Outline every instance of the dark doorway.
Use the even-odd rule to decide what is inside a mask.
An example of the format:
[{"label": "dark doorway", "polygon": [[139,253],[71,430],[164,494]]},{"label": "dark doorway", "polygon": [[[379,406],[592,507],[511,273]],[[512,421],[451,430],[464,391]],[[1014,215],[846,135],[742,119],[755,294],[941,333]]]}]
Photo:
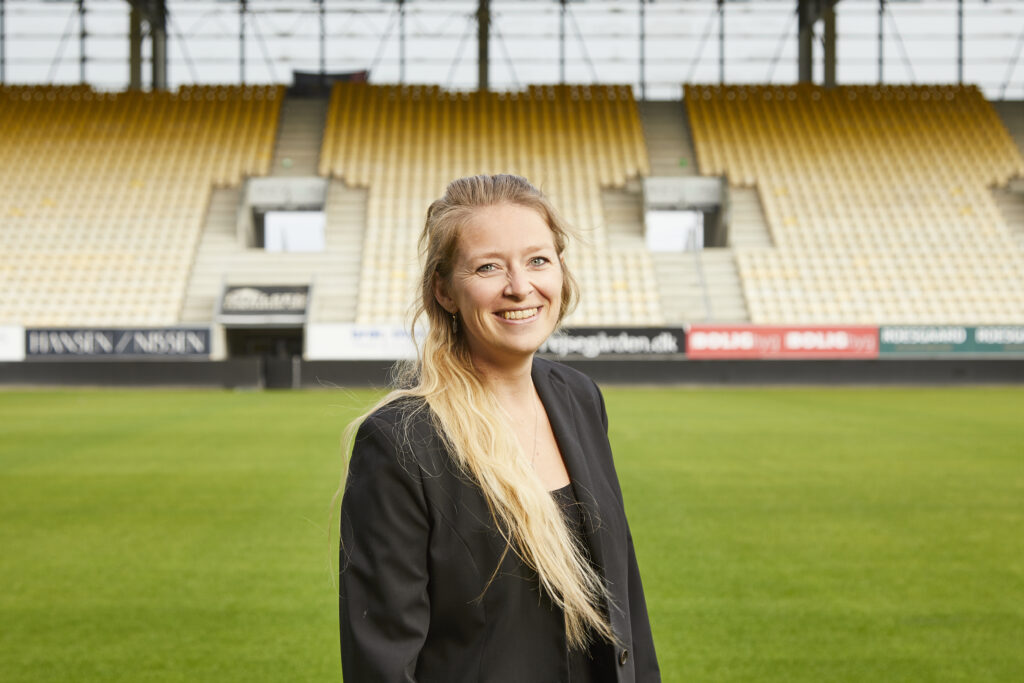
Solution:
[{"label": "dark doorway", "polygon": [[301,357],[303,349],[303,328],[228,328],[226,332],[228,357],[248,357],[257,356],[261,358],[261,371],[264,387],[269,388],[290,388],[293,384],[293,357]]}]

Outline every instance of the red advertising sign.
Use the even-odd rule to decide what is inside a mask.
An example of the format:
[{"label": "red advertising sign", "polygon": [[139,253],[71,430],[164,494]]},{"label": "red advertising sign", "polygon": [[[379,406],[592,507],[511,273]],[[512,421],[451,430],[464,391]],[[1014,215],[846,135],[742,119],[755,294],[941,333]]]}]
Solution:
[{"label": "red advertising sign", "polygon": [[879,335],[877,327],[863,326],[768,326],[746,325],[698,325],[689,326],[686,338],[686,357],[697,359],[787,358],[877,358],[879,354]]}]

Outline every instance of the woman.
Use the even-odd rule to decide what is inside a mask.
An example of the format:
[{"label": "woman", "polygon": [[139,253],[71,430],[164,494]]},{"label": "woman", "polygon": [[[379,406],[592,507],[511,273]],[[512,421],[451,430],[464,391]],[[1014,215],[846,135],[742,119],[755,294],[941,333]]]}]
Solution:
[{"label": "woman", "polygon": [[425,263],[417,313],[430,323],[418,360],[402,383],[364,418],[355,437],[342,506],[340,608],[342,658],[345,680],[351,683],[414,681],[431,683],[597,681],[660,681],[640,578],[607,437],[607,419],[601,394],[589,377],[534,355],[575,303],[578,288],[562,260],[569,232],[548,201],[522,177],[499,175],[458,179],[429,208],[421,242]]}]

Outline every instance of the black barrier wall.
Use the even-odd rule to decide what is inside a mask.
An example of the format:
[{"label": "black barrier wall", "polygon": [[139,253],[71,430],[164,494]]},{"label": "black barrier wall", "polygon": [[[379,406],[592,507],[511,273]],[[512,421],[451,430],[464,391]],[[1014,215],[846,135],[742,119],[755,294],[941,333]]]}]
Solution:
[{"label": "black barrier wall", "polygon": [[[603,384],[694,385],[915,385],[997,384],[1024,384],[1024,359],[888,360],[724,360],[561,360]],[[76,361],[0,363],[0,386],[76,386],[169,387],[176,386],[233,388],[298,387],[309,389],[330,389],[340,387],[388,387],[392,365],[389,361],[296,361],[270,368],[258,358],[218,361]]]},{"label": "black barrier wall", "polygon": [[64,360],[53,362],[44,361],[34,362],[0,363],[0,385],[15,386],[189,387],[234,388],[261,388],[265,386],[259,358],[226,360],[221,362],[199,361],[80,361]]},{"label": "black barrier wall", "polygon": [[[767,360],[715,361],[631,360],[559,360],[564,364],[582,371],[601,384],[696,385],[901,385],[1010,384],[1024,384],[1024,359],[998,361],[986,359],[956,360],[813,360],[801,361]],[[299,384],[303,387],[361,385],[386,387],[390,364],[364,361],[304,363]]]}]

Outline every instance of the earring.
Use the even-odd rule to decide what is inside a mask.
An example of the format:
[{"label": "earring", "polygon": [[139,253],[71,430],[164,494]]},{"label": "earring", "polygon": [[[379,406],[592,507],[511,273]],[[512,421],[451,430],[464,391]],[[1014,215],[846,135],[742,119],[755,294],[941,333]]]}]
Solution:
[{"label": "earring", "polygon": [[453,312],[451,315],[452,319],[452,324],[451,324],[453,336],[458,334],[458,323],[457,312]]}]

